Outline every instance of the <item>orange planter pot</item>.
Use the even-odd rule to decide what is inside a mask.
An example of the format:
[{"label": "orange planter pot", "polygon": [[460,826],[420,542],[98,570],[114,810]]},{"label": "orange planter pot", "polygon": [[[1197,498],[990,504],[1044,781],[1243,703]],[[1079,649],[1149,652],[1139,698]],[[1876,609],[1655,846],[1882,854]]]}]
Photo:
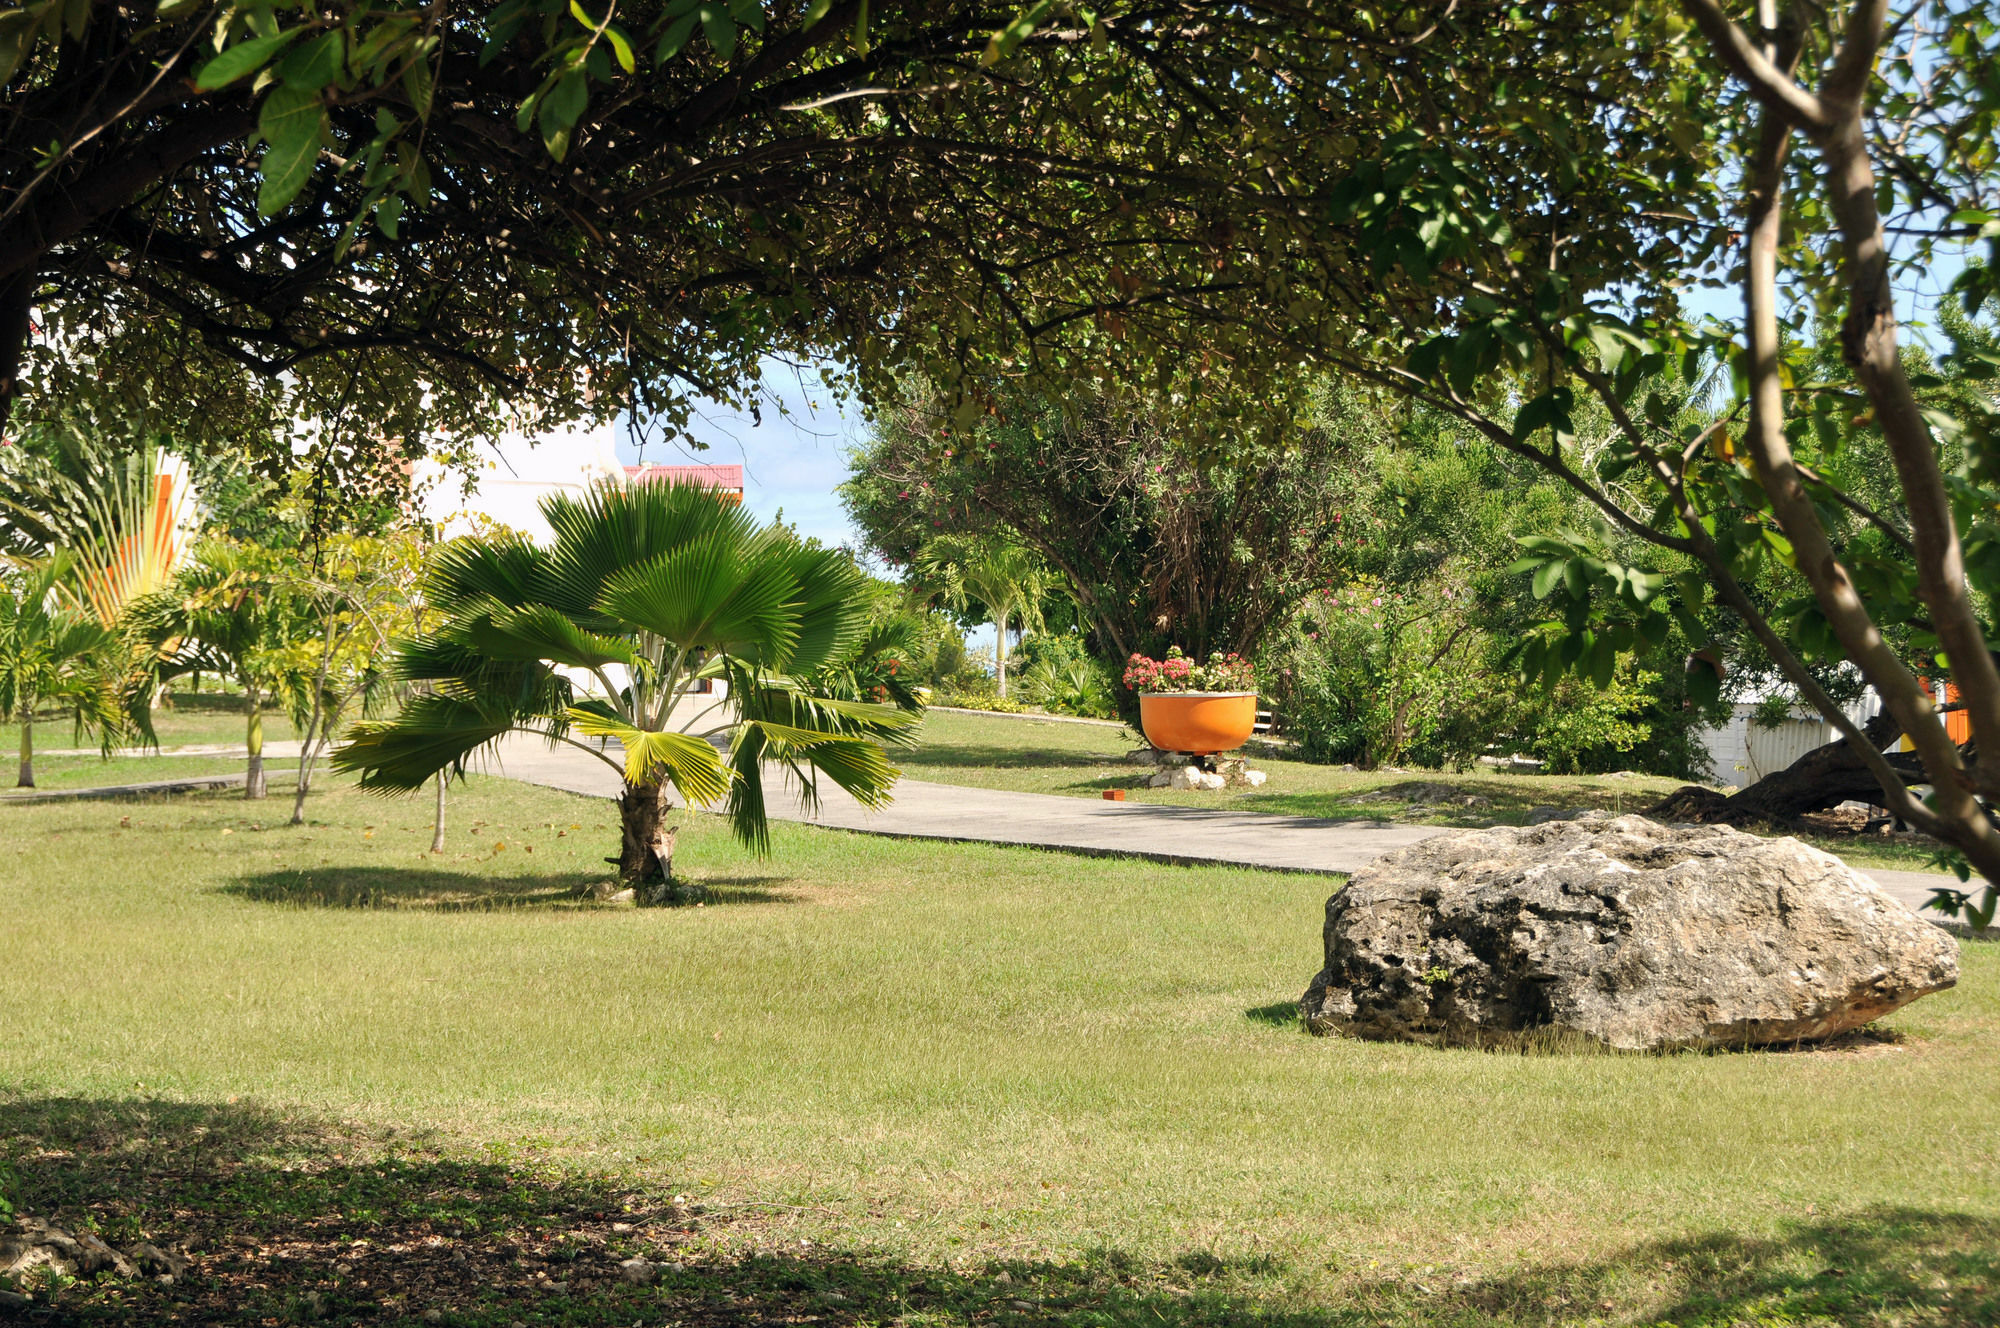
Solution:
[{"label": "orange planter pot", "polygon": [[1241,746],[1255,731],[1257,694],[1253,692],[1233,693],[1170,693],[1142,694],[1140,698],[1142,728],[1149,742],[1161,750],[1206,755],[1233,750]]}]

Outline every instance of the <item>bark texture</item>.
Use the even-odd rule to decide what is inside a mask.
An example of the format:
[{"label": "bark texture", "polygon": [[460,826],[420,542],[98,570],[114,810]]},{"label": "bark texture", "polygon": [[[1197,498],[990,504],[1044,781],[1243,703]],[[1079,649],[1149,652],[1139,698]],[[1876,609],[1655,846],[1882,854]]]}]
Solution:
[{"label": "bark texture", "polygon": [[618,861],[621,879],[633,890],[634,902],[641,906],[663,906],[696,901],[702,893],[699,888],[674,879],[673,860],[677,828],[664,823],[671,809],[664,784],[627,785],[619,800],[621,815],[622,843]]}]

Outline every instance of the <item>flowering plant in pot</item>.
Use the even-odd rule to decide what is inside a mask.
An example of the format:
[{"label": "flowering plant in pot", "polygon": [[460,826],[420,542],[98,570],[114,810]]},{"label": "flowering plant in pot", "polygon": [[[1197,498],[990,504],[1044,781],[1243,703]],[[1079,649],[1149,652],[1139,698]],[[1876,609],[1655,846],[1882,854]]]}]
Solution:
[{"label": "flowering plant in pot", "polygon": [[1213,653],[1206,664],[1191,660],[1176,647],[1170,647],[1164,659],[1156,660],[1135,654],[1129,658],[1123,681],[1140,694],[1141,725],[1150,743],[1163,750],[1209,755],[1238,747],[1254,732],[1257,693],[1251,663],[1234,654]]},{"label": "flowering plant in pot", "polygon": [[1255,694],[1255,678],[1251,664],[1236,654],[1212,653],[1206,665],[1190,659],[1177,647],[1168,647],[1165,658],[1157,660],[1135,653],[1129,658],[1123,678],[1125,685],[1142,694],[1179,693]]}]

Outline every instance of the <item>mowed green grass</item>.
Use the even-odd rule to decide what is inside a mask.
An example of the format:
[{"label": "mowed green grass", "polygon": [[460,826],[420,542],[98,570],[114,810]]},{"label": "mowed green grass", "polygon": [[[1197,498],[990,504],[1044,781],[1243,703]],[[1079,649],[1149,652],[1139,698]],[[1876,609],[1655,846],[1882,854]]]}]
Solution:
[{"label": "mowed green grass", "polygon": [[[766,1219],[713,1230],[715,1257],[786,1248],[787,1257],[981,1278],[1008,1266],[1071,1288],[1063,1317],[1093,1322],[1231,1321],[1272,1312],[1328,1323],[1961,1323],[2000,1308],[2000,945],[1967,943],[1963,983],[1889,1019],[1895,1041],[1825,1051],[1660,1057],[1513,1055],[1309,1039],[1290,1008],[1316,968],[1327,878],[1149,864],[775,826],[769,859],[748,856],[713,817],[682,821],[680,866],[716,892],[707,907],[642,912],[579,897],[616,843],[609,804],[483,778],[454,793],[448,854],[429,857],[429,803],[328,790],[303,829],[229,795],[0,809],[0,1011],[0,1149],[12,1151],[25,1198],[58,1193],[73,1168],[48,1122],[180,1110],[275,1113],[354,1166],[371,1139],[423,1137],[445,1157],[527,1159],[556,1173]],[[935,1312],[951,1323],[991,1318],[971,1291]],[[856,1323],[910,1316],[871,1302]]]},{"label": "mowed green grass", "polygon": [[[240,695],[211,691],[192,693],[182,691],[170,694],[168,703],[155,707],[151,716],[160,747],[221,745],[242,746],[246,739],[246,723]],[[77,736],[71,716],[51,710],[39,715],[34,734],[35,747],[41,751],[97,747],[93,735]],[[19,747],[20,724],[0,721],[0,758],[10,770]],[[263,718],[265,741],[287,740],[297,736],[285,715],[266,713]]]},{"label": "mowed green grass", "polygon": [[[908,777],[972,786],[1093,797],[1113,788],[1126,789],[1128,800],[1311,816],[1421,820],[1441,824],[1519,823],[1534,807],[1597,808],[1623,813],[1649,806],[1684,782],[1647,776],[1547,776],[1491,772],[1357,771],[1270,756],[1254,755],[1251,763],[1269,776],[1263,788],[1190,793],[1144,787],[1151,769],[1129,761],[1129,753],[1148,744],[1134,729],[1007,716],[930,712],[925,717],[918,748],[894,756]],[[1407,797],[1356,798],[1418,785],[1449,784],[1463,796],[1484,797],[1490,805],[1472,808],[1445,803],[1416,806]]]},{"label": "mowed green grass", "polygon": [[[32,792],[135,784],[208,775],[242,775],[247,767],[244,756],[199,755],[115,756],[108,758],[100,756],[39,756],[34,760],[35,788],[18,790],[13,779],[18,767],[14,760],[0,760],[0,803],[11,797]],[[267,783],[274,785],[281,779],[289,784],[296,766],[296,758],[267,758]]]}]

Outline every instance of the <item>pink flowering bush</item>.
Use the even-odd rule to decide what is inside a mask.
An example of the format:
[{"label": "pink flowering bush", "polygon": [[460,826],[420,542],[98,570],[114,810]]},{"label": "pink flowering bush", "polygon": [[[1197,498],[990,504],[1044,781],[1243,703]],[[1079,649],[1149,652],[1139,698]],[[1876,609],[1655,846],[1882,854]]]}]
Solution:
[{"label": "pink flowering bush", "polygon": [[1123,677],[1126,687],[1143,693],[1255,692],[1256,681],[1252,664],[1237,654],[1211,653],[1207,664],[1199,664],[1185,656],[1178,647],[1169,647],[1165,658],[1156,660],[1136,653],[1129,658]]}]

